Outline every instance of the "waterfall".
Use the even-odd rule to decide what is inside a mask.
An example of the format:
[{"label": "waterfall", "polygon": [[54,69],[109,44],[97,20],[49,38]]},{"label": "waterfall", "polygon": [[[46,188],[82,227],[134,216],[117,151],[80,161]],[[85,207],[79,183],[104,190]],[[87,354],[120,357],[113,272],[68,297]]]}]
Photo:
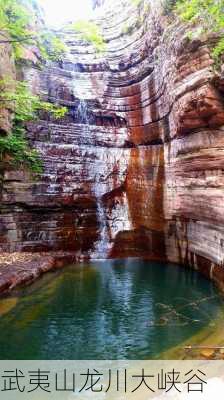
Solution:
[{"label": "waterfall", "polygon": [[[106,211],[103,203],[102,196],[102,190],[100,190],[100,178],[99,178],[102,173],[101,169],[97,170],[98,171],[93,171],[95,174],[93,191],[96,198],[97,210],[97,217],[99,229],[99,238],[95,244],[94,250],[91,256],[92,259],[97,258],[106,258],[108,254],[110,246],[110,239],[108,230],[107,221]],[[76,110],[76,115],[80,123],[86,124],[87,128],[86,132],[88,135],[89,129],[89,119],[88,104],[86,99],[80,98],[78,106]],[[100,152],[99,155],[100,158]]]},{"label": "waterfall", "polygon": [[86,100],[82,99],[79,99],[79,103],[77,108],[76,113],[78,120],[81,123],[85,124],[89,124],[89,122],[88,109]]},{"label": "waterfall", "polygon": [[110,246],[110,239],[108,231],[107,222],[107,218],[106,213],[102,199],[102,198],[98,197],[97,200],[97,214],[99,225],[99,238],[97,242],[95,244],[95,248],[93,253],[91,257],[92,259],[97,258],[107,258]]}]

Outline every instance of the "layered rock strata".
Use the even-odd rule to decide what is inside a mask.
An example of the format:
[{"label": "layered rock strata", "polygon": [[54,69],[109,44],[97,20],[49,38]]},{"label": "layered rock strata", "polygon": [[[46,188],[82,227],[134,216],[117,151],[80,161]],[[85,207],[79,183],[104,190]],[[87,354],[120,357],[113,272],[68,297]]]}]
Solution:
[{"label": "layered rock strata", "polygon": [[224,253],[223,191],[224,118],[223,79],[215,70],[210,51],[218,38],[205,36],[191,42],[186,36],[186,27],[179,23],[174,23],[162,14],[160,7],[151,5],[150,11],[146,1],[137,8],[127,1],[118,3],[111,9],[106,4],[104,17],[97,20],[102,26],[107,49],[105,54],[97,54],[93,46],[82,41],[74,31],[64,30],[59,33],[69,46],[69,53],[61,63],[50,63],[40,70],[36,64],[23,66],[23,79],[29,81],[34,91],[50,101],[67,106],[69,111],[66,117],[57,122],[45,115],[38,121],[27,125],[27,133],[30,143],[39,150],[44,164],[44,173],[34,181],[23,171],[5,171],[1,203],[0,226],[0,246],[3,251],[73,251],[78,259],[137,256],[188,264],[218,281],[224,280],[222,269]]}]

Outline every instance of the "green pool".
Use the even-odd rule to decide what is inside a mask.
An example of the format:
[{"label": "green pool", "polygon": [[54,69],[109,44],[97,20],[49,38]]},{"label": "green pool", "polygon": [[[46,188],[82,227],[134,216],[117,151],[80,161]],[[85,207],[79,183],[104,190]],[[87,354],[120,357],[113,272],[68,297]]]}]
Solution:
[{"label": "green pool", "polygon": [[213,284],[194,271],[177,266],[132,259],[92,262],[88,264],[70,266],[57,273],[49,273],[31,287],[23,289],[10,297],[0,300],[0,359],[142,359],[155,358],[158,354],[182,343],[210,324],[223,307],[223,301]]}]

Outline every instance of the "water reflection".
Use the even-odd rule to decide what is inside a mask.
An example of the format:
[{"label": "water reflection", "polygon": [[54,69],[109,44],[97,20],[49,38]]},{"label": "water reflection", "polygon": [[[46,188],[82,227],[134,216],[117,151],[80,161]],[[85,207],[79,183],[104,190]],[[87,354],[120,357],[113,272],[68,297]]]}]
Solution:
[{"label": "water reflection", "polygon": [[[25,289],[13,308],[9,308],[8,313],[3,315],[0,320],[0,330],[5,333],[0,338],[0,358],[5,359],[136,359],[154,358],[159,353],[177,345],[198,332],[212,320],[223,306],[222,301],[212,283],[203,278],[195,272],[172,265],[166,265],[153,262],[129,259],[113,261],[96,262],[86,265],[78,265],[69,267],[58,274],[49,274],[31,288]],[[9,300],[3,300],[0,304],[0,308],[4,306],[4,302]]]}]

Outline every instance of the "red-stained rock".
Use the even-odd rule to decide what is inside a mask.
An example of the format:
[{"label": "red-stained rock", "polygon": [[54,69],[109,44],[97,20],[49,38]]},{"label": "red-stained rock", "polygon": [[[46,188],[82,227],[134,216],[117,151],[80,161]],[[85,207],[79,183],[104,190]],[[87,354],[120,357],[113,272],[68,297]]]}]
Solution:
[{"label": "red-stained rock", "polygon": [[[23,78],[29,82],[35,93],[42,93],[44,98],[68,107],[70,113],[58,122],[45,115],[38,121],[28,124],[27,133],[30,143],[39,150],[44,164],[44,172],[35,182],[23,171],[6,171],[1,198],[0,231],[0,249],[7,251],[48,251],[63,250],[72,251],[79,259],[95,257],[120,257],[137,256],[171,261],[190,265],[217,281],[223,279],[222,268],[224,261],[224,177],[223,173],[224,151],[224,123],[223,74],[214,71],[211,49],[214,38],[204,37],[191,41],[186,37],[185,26],[169,25],[168,19],[153,5],[143,24],[138,23],[141,7],[137,10],[128,1],[126,7],[118,2],[112,10],[107,11],[102,29],[108,46],[105,55],[96,54],[93,46],[80,42],[74,32],[61,32],[71,52],[63,61],[46,65],[42,70],[28,66],[23,67]],[[124,34],[124,26],[127,16],[134,27],[128,34]],[[58,267],[64,262],[58,261]]]}]

